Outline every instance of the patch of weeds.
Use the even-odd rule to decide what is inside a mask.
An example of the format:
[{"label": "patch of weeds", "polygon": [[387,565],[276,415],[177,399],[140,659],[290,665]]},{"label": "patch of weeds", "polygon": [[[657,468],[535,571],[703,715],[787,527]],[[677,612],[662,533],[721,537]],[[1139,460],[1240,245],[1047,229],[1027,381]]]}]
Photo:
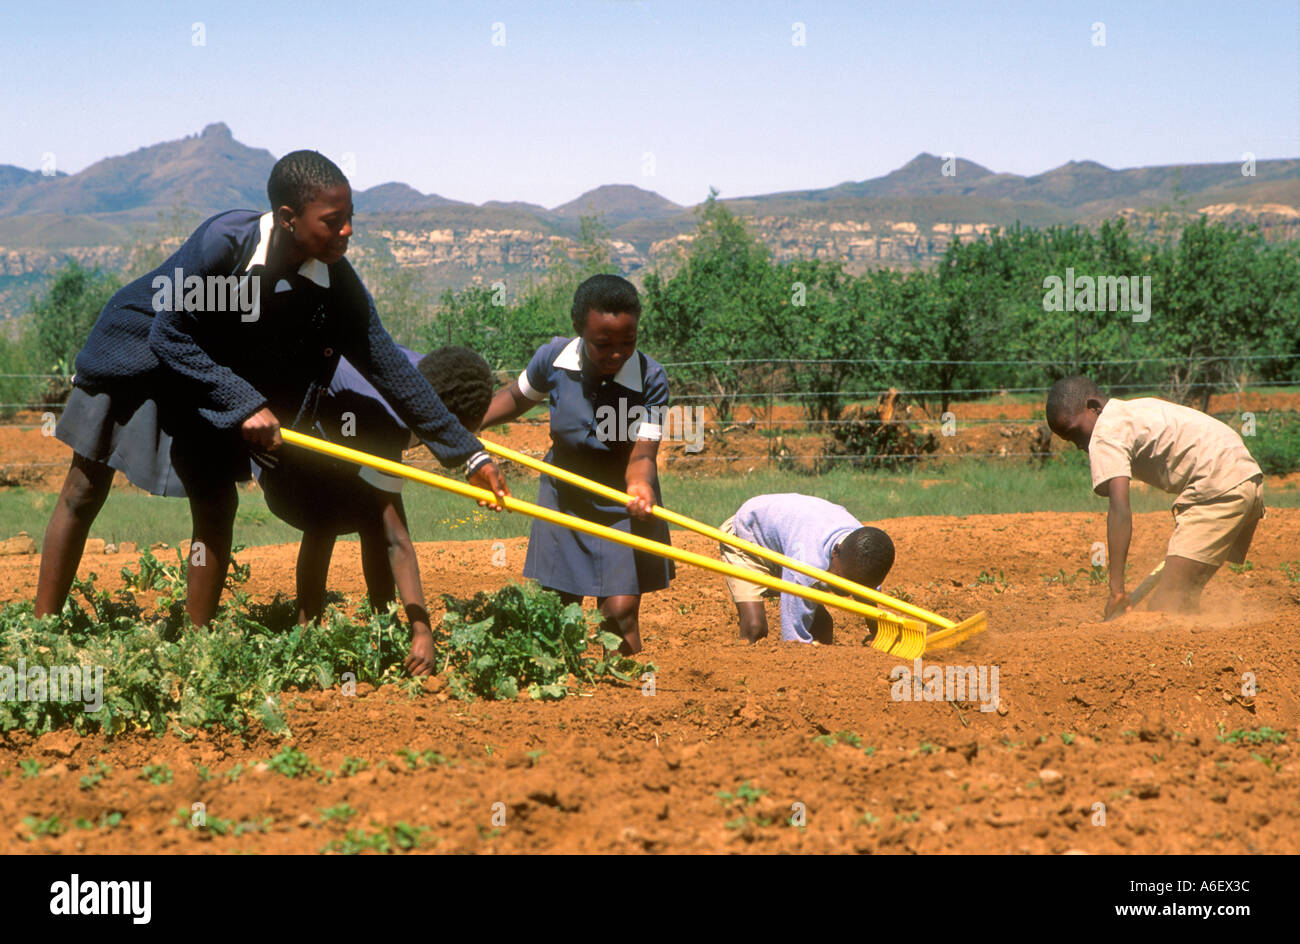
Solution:
[{"label": "patch of weeds", "polygon": [[339,766],[337,772],[337,776],[345,778],[353,776],[370,767],[369,762],[362,758],[350,756],[345,756]]},{"label": "patch of weeds", "polygon": [[196,769],[197,776],[200,782],[205,783],[210,781],[213,775],[210,769],[204,765],[198,765]]},{"label": "patch of weeds", "polygon": [[767,794],[766,790],[754,787],[748,780],[740,784],[734,792],[720,791],[715,794],[720,803],[725,805],[739,803],[746,807],[751,806],[763,796]]},{"label": "patch of weeds", "polygon": [[913,823],[918,821],[921,815],[919,810],[908,813],[896,815],[895,820],[898,822],[904,822]]},{"label": "patch of weeds", "polygon": [[342,803],[321,810],[322,816],[322,820],[328,822],[345,822],[355,816],[357,811],[350,804]]},{"label": "patch of weeds", "polygon": [[213,834],[219,836],[224,836],[230,833],[234,829],[236,824],[234,820],[215,816],[211,816],[206,818],[205,822],[199,826],[190,826],[194,829],[206,829]]},{"label": "patch of weeds", "polygon": [[31,779],[35,778],[39,775],[42,768],[38,760],[32,758],[28,758],[19,761],[19,766],[22,771],[22,775],[23,779]]},{"label": "patch of weeds", "polygon": [[814,742],[827,747],[833,746],[837,744],[847,744],[855,748],[861,748],[861,737],[857,733],[847,730],[843,730],[832,734],[825,734],[814,737]]},{"label": "patch of weeds", "polygon": [[76,828],[89,831],[97,829],[106,831],[114,829],[122,822],[124,815],[121,811],[106,811],[100,814],[98,825],[87,818],[78,818],[74,824]]},{"label": "patch of weeds", "polygon": [[569,693],[567,678],[574,676],[580,685],[610,678],[630,684],[655,667],[618,654],[621,638],[599,629],[599,617],[584,612],[578,603],[565,605],[558,595],[532,584],[511,584],[493,594],[480,593],[467,601],[444,595],[447,611],[442,618],[440,648],[444,659],[438,670],[453,670],[449,690],[456,698],[513,699],[523,690],[535,699],[561,699]]},{"label": "patch of weeds", "polygon": [[334,853],[344,855],[354,855],[370,852],[378,854],[389,854],[406,853],[418,848],[424,843],[428,827],[412,826],[402,821],[393,825],[380,828],[371,833],[359,829],[349,830],[344,837],[333,840],[321,849],[321,853]]},{"label": "patch of weeds", "polygon": [[52,815],[46,819],[38,819],[33,816],[27,816],[22,821],[22,825],[31,831],[25,837],[27,841],[33,841],[40,836],[58,837],[64,833],[66,828],[57,815]]},{"label": "patch of weeds", "polygon": [[206,830],[215,836],[239,836],[251,833],[265,833],[270,831],[273,821],[269,816],[258,820],[237,821],[231,818],[224,818],[216,816],[206,816],[204,822],[196,825],[190,817],[187,810],[178,811],[175,823],[183,823],[192,831]]},{"label": "patch of weeds", "polygon": [[940,751],[941,748],[930,742],[923,742],[917,749],[919,753],[927,755]]},{"label": "patch of weeds", "polygon": [[173,773],[167,765],[163,764],[157,765],[146,765],[141,771],[138,778],[145,780],[157,786],[161,786],[172,782],[174,778]]},{"label": "patch of weeds", "polygon": [[1283,574],[1293,583],[1300,583],[1300,562],[1284,562],[1280,567]]},{"label": "patch of weeds", "polygon": [[421,752],[417,752],[409,748],[398,750],[398,754],[405,762],[409,771],[449,764],[449,760],[440,753],[431,749],[427,749]]},{"label": "patch of weeds", "polygon": [[89,765],[87,774],[81,777],[79,781],[79,788],[82,790],[92,790],[97,786],[112,769],[109,765],[100,761],[96,760]]},{"label": "patch of weeds", "polygon": [[1282,743],[1287,737],[1286,733],[1264,726],[1254,729],[1238,729],[1226,734],[1221,725],[1217,739],[1220,743],[1258,745],[1266,743]]},{"label": "patch of weeds", "polygon": [[292,600],[260,605],[238,587],[248,578],[248,565],[235,563],[222,607],[204,632],[186,632],[186,562],[177,551],[176,561],[164,562],[145,551],[135,569],[122,568],[123,589],[111,593],[98,587],[96,574],[75,582],[62,613],[37,619],[26,602],[0,605],[0,664],[50,667],[72,665],[114,667],[104,676],[101,707],[88,713],[82,703],[48,700],[0,702],[0,730],[21,729],[34,736],[61,729],[115,736],[138,730],[161,736],[170,731],[187,738],[195,728],[222,728],[236,733],[264,729],[276,734],[288,731],[279,693],[332,687],[343,671],[353,672],[358,682],[378,682],[390,667],[400,666],[408,648],[407,633],[395,614],[364,613],[357,619],[331,606],[319,626],[297,627]]},{"label": "patch of weeds", "polygon": [[276,773],[295,779],[321,770],[308,756],[304,751],[286,744],[279,753],[266,760],[267,768]]},{"label": "patch of weeds", "polygon": [[724,823],[724,827],[731,830],[740,830],[752,825],[760,827],[770,826],[776,821],[768,816],[752,814],[751,809],[768,791],[753,786],[749,780],[738,785],[734,792],[721,791],[716,794],[718,801],[725,807],[740,806],[740,815]]},{"label": "patch of weeds", "polygon": [[1254,567],[1253,561],[1247,560],[1240,564],[1227,563],[1228,568],[1230,572],[1236,575],[1252,571]]},{"label": "patch of weeds", "polygon": [[1071,732],[1060,733],[1060,737],[1063,743],[1068,746],[1073,744],[1076,738],[1075,734]]}]

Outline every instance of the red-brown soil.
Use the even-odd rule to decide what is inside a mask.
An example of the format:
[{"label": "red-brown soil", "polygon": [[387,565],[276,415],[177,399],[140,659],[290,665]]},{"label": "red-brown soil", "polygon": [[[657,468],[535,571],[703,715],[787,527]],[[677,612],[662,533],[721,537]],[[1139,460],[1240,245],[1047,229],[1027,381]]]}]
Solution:
[{"label": "red-brown soil", "polygon": [[[753,647],[737,641],[734,613],[720,578],[685,567],[670,590],[647,597],[643,618],[645,657],[658,665],[653,698],[636,686],[603,685],[556,703],[456,701],[437,678],[412,698],[394,686],[349,697],[333,691],[300,694],[289,717],[294,743],[324,768],[336,769],[346,755],[367,759],[371,769],[324,785],[255,768],[282,746],[269,736],[244,744],[227,735],[175,738],[8,734],[0,746],[0,852],[317,852],[350,827],[370,830],[400,822],[429,828],[427,849],[438,852],[1104,852],[1300,853],[1300,640],[1300,588],[1280,568],[1300,558],[1300,510],[1272,510],[1251,549],[1252,570],[1215,576],[1197,618],[1139,613],[1110,624],[1097,622],[1105,590],[1081,574],[1068,586],[1044,577],[1086,568],[1091,544],[1105,537],[1103,513],[911,518],[885,522],[900,551],[888,588],[952,618],[987,609],[991,628],[957,648],[932,654],[937,665],[998,665],[1001,710],[983,713],[977,704],[893,701],[889,673],[901,661],[860,645],[860,628],[840,620],[839,645],[809,648],[767,640]],[[505,568],[493,568],[491,541],[420,545],[428,594],[493,589],[521,572],[525,542],[509,540]],[[261,598],[292,589],[294,546],[248,550],[252,592]],[[1158,560],[1171,525],[1168,514],[1150,514],[1136,521],[1135,568]],[[31,598],[38,561],[25,556],[0,558],[0,598]],[[172,821],[200,801],[210,817],[263,826],[221,836]],[[331,586],[353,596],[363,592],[355,543],[336,552]],[[1252,746],[1220,742],[1219,734],[1264,726],[1286,733],[1286,741]],[[64,836],[27,839],[23,818],[55,815],[69,827]],[[409,772],[399,750],[437,750],[453,763]],[[125,814],[112,831],[71,828],[78,817],[96,821],[107,810]],[[143,765],[167,763],[176,779],[160,787],[138,778]],[[850,730],[875,751],[816,742],[815,737]],[[97,758],[113,768],[97,786],[83,791],[78,782]],[[322,820],[321,810],[345,802],[358,811],[347,826]],[[751,805],[717,797],[747,782],[762,793]],[[86,564],[111,575],[129,558],[119,554]],[[32,756],[43,764],[41,775],[24,780],[17,763]],[[677,544],[713,554],[706,540],[674,534]],[[1257,677],[1258,696],[1241,696],[1245,672]],[[807,810],[803,828],[787,825],[797,803]],[[249,768],[234,782],[225,775],[239,763]],[[200,763],[215,775],[200,783]]]}]

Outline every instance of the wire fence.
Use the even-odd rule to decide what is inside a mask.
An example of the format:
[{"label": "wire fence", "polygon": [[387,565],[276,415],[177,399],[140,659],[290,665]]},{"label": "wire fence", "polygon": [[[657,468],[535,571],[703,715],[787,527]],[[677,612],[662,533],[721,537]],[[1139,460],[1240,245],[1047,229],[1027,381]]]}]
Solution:
[{"label": "wire fence", "polygon": [[[681,384],[671,403],[682,411],[668,427],[664,452],[675,469],[695,463],[764,463],[773,466],[835,467],[843,463],[891,465],[921,460],[1034,460],[1067,450],[1064,443],[1052,440],[1044,425],[1043,404],[1050,385],[988,385],[957,389],[850,386],[844,389],[810,390],[791,387],[790,367],[818,369],[849,365],[864,367],[904,364],[910,365],[1004,367],[1010,371],[1060,365],[1048,360],[946,360],[904,361],[886,358],[830,359],[771,358],[722,361],[669,361],[662,364],[669,374],[743,368],[751,384],[721,393],[702,390],[698,381]],[[1252,378],[1241,382],[1190,381],[1177,385],[1179,394],[1219,394],[1207,412],[1240,425],[1248,412],[1270,423],[1296,424],[1300,415],[1300,389],[1291,398],[1282,390],[1300,387],[1295,381]],[[61,402],[0,402],[1,430],[50,432],[62,409]],[[1300,353],[1190,358],[1137,358],[1079,361],[1085,365],[1300,361]],[[887,427],[904,428],[918,440],[902,450],[896,442],[883,440],[864,455],[844,433],[882,432]],[[1135,382],[1109,385],[1111,395],[1171,395],[1168,385]],[[52,469],[65,463],[45,460],[17,461],[0,453],[0,468],[11,481],[16,470]],[[0,373],[0,380],[67,381],[65,375]],[[872,407],[887,397],[898,409],[886,417],[872,414]],[[549,422],[542,412],[513,424],[544,429]],[[547,440],[536,435],[527,450],[540,455]],[[501,381],[518,376],[517,370],[498,371]],[[948,400],[948,410],[935,410],[937,398]],[[826,416],[826,403],[834,401],[834,415]]]}]

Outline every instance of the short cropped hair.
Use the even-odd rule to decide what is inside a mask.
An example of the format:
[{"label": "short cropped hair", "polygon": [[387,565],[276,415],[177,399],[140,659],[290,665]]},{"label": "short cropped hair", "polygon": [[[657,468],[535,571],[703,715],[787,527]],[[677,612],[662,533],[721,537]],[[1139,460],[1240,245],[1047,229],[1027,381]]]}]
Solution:
[{"label": "short cropped hair", "polygon": [[341,185],[348,185],[347,178],[337,165],[320,153],[310,150],[298,150],[285,155],[274,165],[267,183],[267,191],[272,210],[287,205],[298,214],[322,191]]},{"label": "short cropped hair", "polygon": [[579,285],[575,293],[571,313],[572,322],[576,333],[581,335],[585,328],[588,315],[591,311],[616,314],[630,314],[638,319],[641,315],[641,302],[635,286],[627,280],[619,276],[608,274],[598,274],[589,278]]},{"label": "short cropped hair", "polygon": [[1089,398],[1102,396],[1101,391],[1095,382],[1086,376],[1077,375],[1064,378],[1055,382],[1048,392],[1045,411],[1047,419],[1050,425],[1055,419],[1072,417],[1083,411]]},{"label": "short cropped hair", "polygon": [[871,588],[875,588],[881,585],[892,567],[895,559],[895,546],[886,532],[874,527],[862,527],[848,534],[838,547],[846,578]]},{"label": "short cropped hair", "polygon": [[493,374],[487,362],[477,353],[467,347],[450,345],[428,353],[418,362],[417,369],[427,379],[449,411],[468,429],[473,430],[480,424],[487,410],[493,395]]}]

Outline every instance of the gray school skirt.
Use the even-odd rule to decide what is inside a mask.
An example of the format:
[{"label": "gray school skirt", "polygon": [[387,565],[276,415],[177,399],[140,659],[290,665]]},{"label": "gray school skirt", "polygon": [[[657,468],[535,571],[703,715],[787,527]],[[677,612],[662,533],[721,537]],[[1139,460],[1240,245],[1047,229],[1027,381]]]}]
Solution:
[{"label": "gray school skirt", "polygon": [[74,386],[56,428],[55,436],[83,457],[122,472],[132,484],[155,495],[170,497],[193,497],[234,482],[245,481],[251,477],[251,460],[237,433],[215,430],[190,410],[186,417],[146,396],[87,392]]}]

